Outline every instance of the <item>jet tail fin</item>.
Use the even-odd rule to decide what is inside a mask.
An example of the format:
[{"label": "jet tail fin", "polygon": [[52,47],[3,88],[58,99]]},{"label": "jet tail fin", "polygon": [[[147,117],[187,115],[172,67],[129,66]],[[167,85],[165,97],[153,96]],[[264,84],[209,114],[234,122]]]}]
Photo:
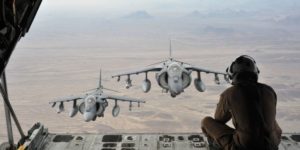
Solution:
[{"label": "jet tail fin", "polygon": [[99,89],[102,88],[102,73],[100,68],[100,70],[99,83],[98,87]]},{"label": "jet tail fin", "polygon": [[172,40],[170,39],[169,52],[169,57],[171,60],[172,56]]},{"label": "jet tail fin", "polygon": [[111,89],[107,88],[102,85],[102,72],[100,68],[100,74],[99,81],[99,85],[98,89],[111,91],[119,93],[121,92]]}]

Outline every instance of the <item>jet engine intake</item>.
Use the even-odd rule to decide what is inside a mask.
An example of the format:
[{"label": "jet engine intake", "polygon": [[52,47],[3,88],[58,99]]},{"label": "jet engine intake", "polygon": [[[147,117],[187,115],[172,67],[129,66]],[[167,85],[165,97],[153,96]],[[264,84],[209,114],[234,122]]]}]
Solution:
[{"label": "jet engine intake", "polygon": [[97,110],[97,111],[96,115],[100,117],[104,114],[105,108],[103,104],[98,104],[99,106]]},{"label": "jet engine intake", "polygon": [[157,79],[159,86],[163,88],[164,89],[169,89],[168,82],[168,75],[166,71],[162,72],[156,75],[157,77]]},{"label": "jet engine intake", "polygon": [[83,101],[79,106],[79,112],[82,114],[84,114],[85,108],[85,103]]},{"label": "jet engine intake", "polygon": [[189,74],[185,72],[183,72],[182,75],[182,79],[183,83],[181,84],[183,84],[183,88],[187,88],[191,83],[191,79],[192,81],[190,74]]}]

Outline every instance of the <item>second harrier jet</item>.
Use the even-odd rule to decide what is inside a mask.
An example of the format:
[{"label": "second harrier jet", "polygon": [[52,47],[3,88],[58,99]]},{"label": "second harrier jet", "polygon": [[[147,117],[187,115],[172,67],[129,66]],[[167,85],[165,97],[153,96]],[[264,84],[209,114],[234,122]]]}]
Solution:
[{"label": "second harrier jet", "polygon": [[[64,111],[64,102],[73,102],[73,105],[71,110],[69,114],[70,117],[74,117],[78,112],[79,111],[83,116],[85,121],[88,122],[92,120],[95,121],[97,117],[104,117],[104,113],[105,109],[108,105],[108,101],[106,100],[114,100],[115,102],[114,106],[112,110],[112,116],[117,117],[120,111],[120,107],[117,103],[118,101],[122,101],[129,102],[129,108],[131,111],[132,107],[132,103],[138,103],[138,106],[140,106],[140,103],[145,103],[145,101],[143,101],[136,99],[126,97],[122,96],[109,95],[104,93],[103,90],[107,90],[114,91],[106,88],[102,86],[101,81],[101,71],[100,73],[100,78],[98,87],[92,91],[85,94],[80,95],[76,96],[70,96],[62,98],[59,98],[55,100],[50,102],[51,103],[53,108],[58,102],[59,104],[57,113]],[[80,103],[78,102],[76,101],[80,101]]]},{"label": "second harrier jet", "polygon": [[151,83],[148,77],[148,72],[156,72],[156,78],[157,82],[164,92],[168,92],[169,90],[171,97],[175,97],[184,91],[184,89],[188,87],[191,83],[192,79],[191,75],[192,71],[196,71],[198,75],[194,82],[196,88],[199,92],[203,92],[207,89],[205,85],[201,79],[201,72],[214,74],[215,78],[215,83],[220,84],[219,76],[217,75],[222,75],[227,82],[229,82],[227,73],[209,70],[194,66],[187,63],[176,60],[172,58],[172,54],[171,41],[170,42],[170,58],[164,61],[154,64],[150,67],[147,67],[143,69],[135,71],[114,75],[111,77],[117,77],[119,82],[122,75],[123,76],[127,76],[126,83],[126,89],[130,88],[132,85],[132,81],[130,78],[131,75],[136,74],[145,73],[145,79],[142,84],[142,88],[145,93],[149,92],[151,88]]}]

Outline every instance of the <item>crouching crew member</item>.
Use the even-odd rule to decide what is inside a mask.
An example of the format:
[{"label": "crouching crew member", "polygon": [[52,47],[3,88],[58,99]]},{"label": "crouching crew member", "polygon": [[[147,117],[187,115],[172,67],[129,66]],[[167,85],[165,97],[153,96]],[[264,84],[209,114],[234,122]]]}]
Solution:
[{"label": "crouching crew member", "polygon": [[[216,109],[214,118],[210,117],[206,117],[203,119],[201,124],[203,132],[208,138],[211,147],[218,149],[231,150],[277,150],[279,145],[282,131],[275,119],[276,115],[276,107],[277,99],[276,94],[272,88],[266,84],[258,83],[258,78],[259,70],[254,59],[246,55],[242,55],[235,60],[227,69],[227,73],[232,81],[232,86],[224,91],[221,95]],[[230,127],[225,124],[231,119],[235,128]]]}]

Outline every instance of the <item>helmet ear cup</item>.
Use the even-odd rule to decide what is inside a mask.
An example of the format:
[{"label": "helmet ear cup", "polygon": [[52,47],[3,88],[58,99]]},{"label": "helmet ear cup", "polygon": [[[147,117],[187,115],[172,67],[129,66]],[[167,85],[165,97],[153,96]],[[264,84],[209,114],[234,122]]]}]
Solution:
[{"label": "helmet ear cup", "polygon": [[230,68],[232,66],[228,66],[230,67],[227,67],[226,72],[229,77],[230,80],[232,77],[231,75]]},{"label": "helmet ear cup", "polygon": [[235,60],[234,62],[232,62],[230,66],[226,69],[227,74],[228,74],[230,79],[234,78],[233,77],[233,65],[235,64]]},{"label": "helmet ear cup", "polygon": [[230,70],[229,68],[230,74],[232,74],[232,66],[233,66],[235,62],[233,62],[230,66]]}]

